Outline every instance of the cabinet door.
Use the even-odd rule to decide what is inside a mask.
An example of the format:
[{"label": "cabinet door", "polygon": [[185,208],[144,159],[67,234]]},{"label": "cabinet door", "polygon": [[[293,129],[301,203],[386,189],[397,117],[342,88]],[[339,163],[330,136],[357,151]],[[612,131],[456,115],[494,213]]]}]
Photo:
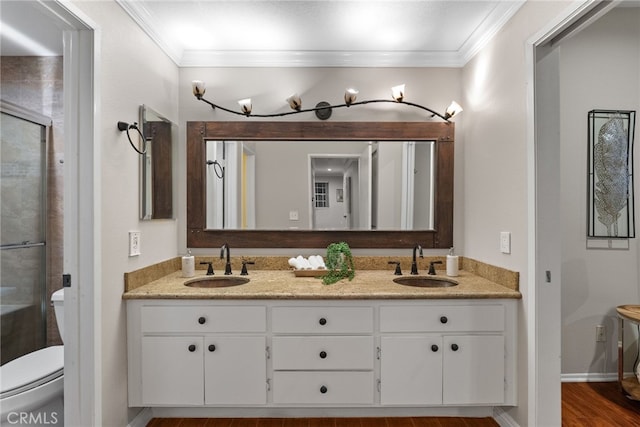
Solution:
[{"label": "cabinet door", "polygon": [[203,399],[203,337],[191,337],[153,336],[142,338],[142,400],[145,405],[203,405]]},{"label": "cabinet door", "polygon": [[266,404],[266,340],[264,336],[221,336],[205,338],[205,403],[210,405],[225,404]]},{"label": "cabinet door", "polygon": [[505,376],[504,341],[503,335],[487,335],[465,336],[444,336],[443,404],[499,404],[504,402]]},{"label": "cabinet door", "polygon": [[435,336],[381,336],[381,404],[386,405],[441,404],[442,400],[442,337]]}]

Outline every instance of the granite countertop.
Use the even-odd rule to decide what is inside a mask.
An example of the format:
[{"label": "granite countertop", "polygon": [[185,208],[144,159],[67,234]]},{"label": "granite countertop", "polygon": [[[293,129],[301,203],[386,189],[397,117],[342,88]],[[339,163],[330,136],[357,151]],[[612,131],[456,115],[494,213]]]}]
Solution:
[{"label": "granite countertop", "polygon": [[[227,277],[246,277],[250,279],[249,283],[233,287],[219,288],[194,288],[183,285],[187,281],[205,276],[205,271],[197,269],[194,278],[183,278],[180,271],[173,272],[157,280],[123,293],[123,299],[480,299],[497,298],[520,299],[522,293],[461,269],[459,277],[448,278],[439,270],[438,275],[427,277],[452,279],[458,282],[457,286],[442,288],[424,288],[400,285],[393,282],[394,276],[390,270],[369,270],[357,271],[353,281],[343,280],[331,285],[324,285],[320,279],[311,277],[295,277],[292,270],[258,270],[250,271],[248,276],[233,275]],[[212,277],[225,277],[219,273]],[[412,277],[406,274],[401,277]]]}]

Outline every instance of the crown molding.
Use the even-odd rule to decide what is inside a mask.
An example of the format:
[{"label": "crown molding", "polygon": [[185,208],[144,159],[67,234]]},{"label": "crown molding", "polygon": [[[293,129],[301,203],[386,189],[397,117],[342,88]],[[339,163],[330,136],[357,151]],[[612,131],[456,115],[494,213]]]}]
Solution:
[{"label": "crown molding", "polygon": [[460,55],[455,52],[436,53],[432,52],[396,51],[358,51],[354,52],[344,51],[208,51],[184,51],[179,66],[184,67],[460,67],[464,65],[461,61]]},{"label": "crown molding", "polygon": [[459,51],[460,59],[463,65],[473,58],[476,54],[486,46],[491,40],[517,12],[526,2],[526,0],[519,0],[515,1],[500,2],[492,12],[463,45]]},{"label": "crown molding", "polygon": [[130,1],[124,0],[115,0],[144,32],[145,32],[176,65],[181,66],[180,62],[182,55],[182,47],[176,44],[171,44],[162,37],[159,28],[158,30],[153,22],[152,14],[144,7],[143,2]]}]

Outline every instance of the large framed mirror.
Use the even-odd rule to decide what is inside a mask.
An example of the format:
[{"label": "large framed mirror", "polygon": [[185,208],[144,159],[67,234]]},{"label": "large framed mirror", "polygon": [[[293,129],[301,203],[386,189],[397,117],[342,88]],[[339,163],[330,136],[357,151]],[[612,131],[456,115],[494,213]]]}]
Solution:
[{"label": "large framed mirror", "polygon": [[174,219],[174,187],[173,172],[176,156],[174,152],[176,148],[173,141],[177,140],[177,126],[159,113],[145,105],[141,105],[139,111],[142,132],[146,140],[146,152],[140,155],[139,173],[140,213],[140,219],[146,220],[157,219]]},{"label": "large framed mirror", "polygon": [[324,247],[334,241],[346,241],[354,248],[403,248],[419,243],[424,247],[447,248],[453,244],[453,169],[454,123],[416,122],[188,122],[187,127],[187,243],[189,247],[216,247],[225,242],[234,247]]}]

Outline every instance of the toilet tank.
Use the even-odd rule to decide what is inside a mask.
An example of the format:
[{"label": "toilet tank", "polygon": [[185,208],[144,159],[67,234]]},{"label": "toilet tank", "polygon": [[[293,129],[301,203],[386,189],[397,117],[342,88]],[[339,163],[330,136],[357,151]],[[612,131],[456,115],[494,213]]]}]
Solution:
[{"label": "toilet tank", "polygon": [[60,335],[64,343],[64,292],[64,288],[54,292],[51,299],[54,307],[54,312]]}]

